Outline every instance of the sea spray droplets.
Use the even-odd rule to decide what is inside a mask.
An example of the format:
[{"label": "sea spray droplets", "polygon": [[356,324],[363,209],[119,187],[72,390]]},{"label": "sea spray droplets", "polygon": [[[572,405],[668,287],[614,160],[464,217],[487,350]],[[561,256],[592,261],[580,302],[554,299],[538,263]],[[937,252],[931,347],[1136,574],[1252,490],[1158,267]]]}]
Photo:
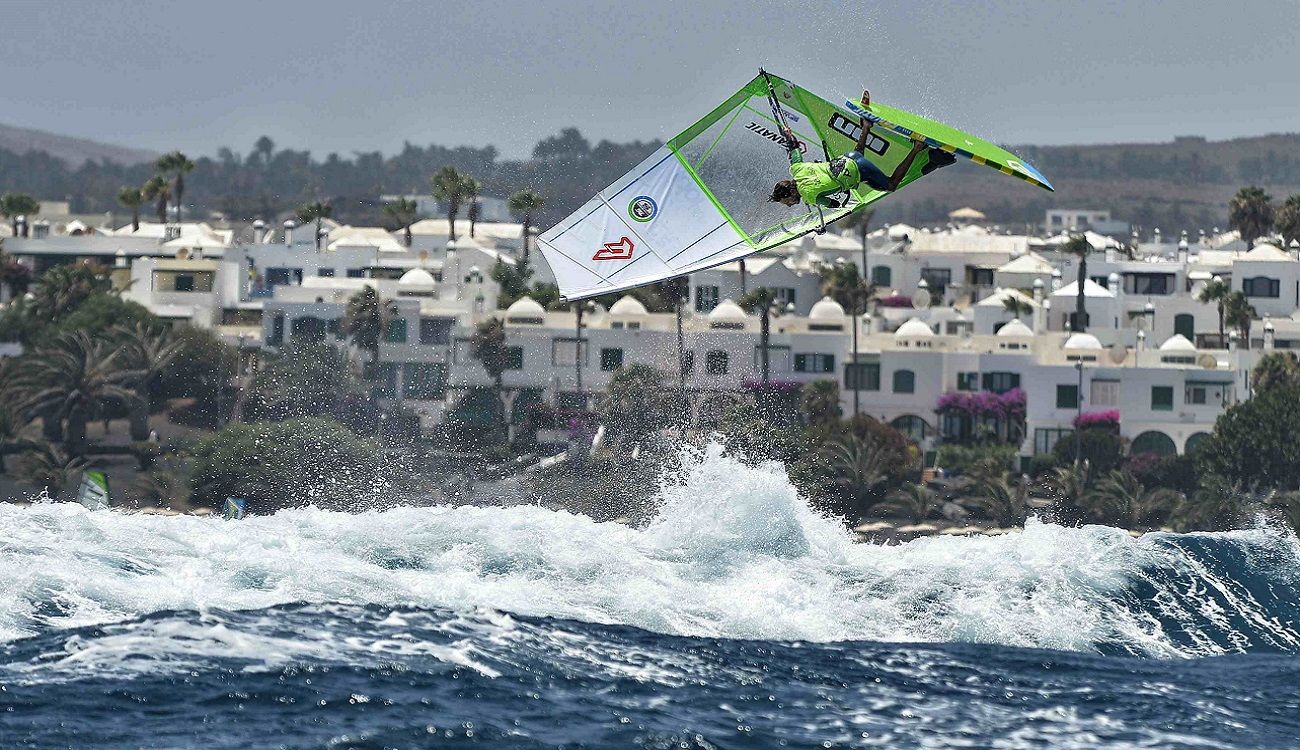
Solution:
[{"label": "sea spray droplets", "polygon": [[490,610],[635,626],[672,634],[784,640],[966,641],[1164,656],[1210,654],[1266,648],[1300,652],[1296,541],[1269,530],[1186,536],[1153,534],[1137,539],[1107,527],[1069,529],[1031,522],[1023,533],[983,538],[936,537],[889,547],[855,544],[840,524],[808,509],[777,464],[745,466],[715,446],[685,455],[682,473],[661,490],[661,514],[643,530],[536,507],[424,507],[347,514],[308,508],[240,521],[87,512],[73,503],[0,508],[0,636],[6,640],[61,627],[120,621],[167,609],[253,609],[301,601],[443,608],[469,613]]}]

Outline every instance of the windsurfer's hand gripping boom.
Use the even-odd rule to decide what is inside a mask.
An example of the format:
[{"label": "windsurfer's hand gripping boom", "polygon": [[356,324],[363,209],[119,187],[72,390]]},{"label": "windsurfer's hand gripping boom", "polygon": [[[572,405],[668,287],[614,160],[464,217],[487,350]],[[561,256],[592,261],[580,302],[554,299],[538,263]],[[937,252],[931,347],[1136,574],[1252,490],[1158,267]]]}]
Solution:
[{"label": "windsurfer's hand gripping boom", "polygon": [[[802,202],[814,205],[837,208],[843,205],[832,196],[841,193],[847,193],[863,182],[876,191],[893,192],[897,189],[910,170],[918,154],[926,149],[925,142],[915,141],[911,150],[890,176],[886,176],[879,168],[864,156],[863,152],[870,141],[872,122],[864,116],[860,118],[860,132],[853,151],[828,162],[804,162],[798,139],[788,125],[782,124],[781,131],[785,140],[791,163],[791,179],[778,182],[774,188],[770,200],[792,207]],[[870,92],[864,90],[861,102],[864,111],[870,108]],[[941,161],[932,156],[931,162]]]}]

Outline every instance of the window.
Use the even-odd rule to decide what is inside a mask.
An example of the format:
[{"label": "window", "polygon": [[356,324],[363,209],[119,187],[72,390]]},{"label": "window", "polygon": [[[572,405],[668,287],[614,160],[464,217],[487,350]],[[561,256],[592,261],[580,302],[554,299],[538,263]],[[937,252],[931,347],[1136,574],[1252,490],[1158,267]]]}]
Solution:
[{"label": "window", "polygon": [[717,376],[726,375],[728,371],[728,356],[727,352],[720,350],[710,350],[706,355],[706,370],[707,374]]},{"label": "window", "polygon": [[1020,387],[1020,374],[1011,372],[991,372],[982,374],[982,386],[984,390],[990,391],[1001,394]]},{"label": "window", "polygon": [[1056,444],[1061,440],[1073,436],[1073,430],[1066,428],[1036,428],[1034,432],[1034,454],[1039,455],[1051,452]]},{"label": "window", "polygon": [[419,340],[421,345],[448,345],[451,340],[451,332],[454,320],[450,318],[441,318],[421,317],[419,323]]},{"label": "window", "polygon": [[698,312],[709,312],[713,310],[719,302],[719,287],[715,286],[700,286],[696,288],[695,309]]},{"label": "window", "polygon": [[587,360],[588,341],[582,340],[580,349],[576,338],[554,338],[552,346],[552,365],[556,367],[574,367],[577,363],[577,357],[580,352],[582,361],[585,367]]},{"label": "window", "polygon": [[1254,297],[1277,298],[1280,296],[1280,280],[1266,277],[1243,278],[1242,284],[1244,294],[1248,297]]},{"label": "window", "polygon": [[1190,341],[1195,341],[1195,322],[1194,315],[1183,313],[1174,316],[1174,330],[1175,334],[1182,335]]},{"label": "window", "polygon": [[266,286],[271,287],[279,285],[288,285],[290,284],[301,285],[303,274],[303,270],[299,268],[272,267],[267,269],[266,276]]},{"label": "window", "polygon": [[957,390],[962,391],[974,391],[978,389],[979,385],[979,372],[964,372],[957,374]]},{"label": "window", "polygon": [[393,320],[388,321],[385,331],[384,341],[388,343],[406,343],[407,339],[407,320],[398,318]]},{"label": "window", "polygon": [[403,397],[420,400],[427,400],[440,399],[444,396],[447,378],[447,370],[445,365],[434,363],[408,363],[403,366]]},{"label": "window", "polygon": [[794,368],[795,372],[812,373],[833,373],[835,369],[835,358],[833,354],[811,353],[813,354],[794,354]]},{"label": "window", "polygon": [[346,278],[365,278],[365,269],[361,268],[350,268],[346,270]]},{"label": "window", "polygon": [[1076,409],[1080,408],[1079,391],[1078,386],[1074,384],[1058,384],[1056,387],[1056,408],[1061,409]]},{"label": "window", "polygon": [[968,267],[969,283],[974,286],[994,286],[994,269]]},{"label": "window", "polygon": [[846,365],[845,372],[845,388],[857,390],[876,391],[880,390],[880,365],[876,363],[851,363]]},{"label": "window", "polygon": [[784,309],[788,305],[797,304],[796,293],[796,289],[789,287],[776,287],[774,290],[776,302]]},{"label": "window", "polygon": [[505,370],[519,370],[523,369],[523,348],[516,346],[507,348],[506,365]]},{"label": "window", "polygon": [[600,357],[601,371],[614,371],[620,369],[623,365],[624,350],[621,348],[602,348]]},{"label": "window", "polygon": [[1125,292],[1141,295],[1167,295],[1172,293],[1174,275],[1161,273],[1132,273],[1124,275],[1124,282]]},{"label": "window", "polygon": [[928,284],[929,288],[932,293],[941,295],[945,291],[947,286],[951,283],[951,270],[944,268],[926,268],[921,270],[921,278]]},{"label": "window", "polygon": [[1208,405],[1218,407],[1232,405],[1232,383],[1197,382],[1185,384],[1185,403],[1195,405]]},{"label": "window", "polygon": [[336,270],[333,268],[319,268],[317,271],[317,276],[324,278],[333,278],[336,274]]},{"label": "window", "polygon": [[1094,407],[1113,407],[1119,405],[1119,397],[1120,385],[1119,381],[1093,379],[1090,385],[1090,391],[1089,404]]},{"label": "window", "polygon": [[189,292],[194,291],[195,286],[193,274],[177,274],[174,278],[174,290],[178,292]]},{"label": "window", "polygon": [[914,393],[915,389],[915,375],[913,371],[909,370],[896,370],[893,374],[893,393]]},{"label": "window", "polygon": [[1173,409],[1173,388],[1170,386],[1152,386],[1151,391],[1151,410],[1170,411]]},{"label": "window", "polygon": [[616,330],[621,330],[625,329],[630,330],[641,330],[641,323],[634,321],[613,321],[610,325],[611,329]]},{"label": "window", "polygon": [[1067,318],[1067,325],[1069,330],[1074,331],[1086,330],[1090,324],[1091,315],[1085,312],[1083,316],[1083,325],[1079,326],[1078,311],[1068,313]]},{"label": "window", "polygon": [[877,265],[871,269],[871,282],[877,285],[887,287],[892,285],[892,270],[889,266]]}]

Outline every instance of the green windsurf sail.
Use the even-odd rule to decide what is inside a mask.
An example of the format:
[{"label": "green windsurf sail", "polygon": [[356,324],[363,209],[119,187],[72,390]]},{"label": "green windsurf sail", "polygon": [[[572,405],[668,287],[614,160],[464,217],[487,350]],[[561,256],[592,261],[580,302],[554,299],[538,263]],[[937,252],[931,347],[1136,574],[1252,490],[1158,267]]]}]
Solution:
[{"label": "green windsurf sail", "polygon": [[[789,207],[768,200],[775,183],[790,177],[788,152],[777,117],[788,123],[808,161],[835,158],[855,148],[864,115],[876,122],[863,154],[885,174],[892,174],[918,139],[934,148],[962,156],[1051,189],[1038,172],[1005,150],[945,125],[874,103],[868,113],[855,106],[840,106],[778,76],[762,73],[565,219],[539,236],[540,246],[566,299],[574,300],[635,287],[726,263],[785,243],[826,226],[868,206],[888,195],[863,184],[846,193],[842,208]],[[930,150],[919,154],[900,184],[900,189],[929,173]]]},{"label": "green windsurf sail", "polygon": [[95,470],[85,470],[82,475],[82,480],[78,492],[78,502],[90,510],[101,510],[109,507],[109,486],[107,477],[104,472]]}]

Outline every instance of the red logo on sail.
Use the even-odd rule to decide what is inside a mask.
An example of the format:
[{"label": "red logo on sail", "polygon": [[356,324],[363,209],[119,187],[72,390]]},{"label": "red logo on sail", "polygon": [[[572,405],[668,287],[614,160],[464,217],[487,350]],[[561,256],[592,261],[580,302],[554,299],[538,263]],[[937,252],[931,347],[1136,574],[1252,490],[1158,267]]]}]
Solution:
[{"label": "red logo on sail", "polygon": [[620,260],[625,261],[631,259],[635,248],[634,243],[626,236],[622,236],[619,241],[606,243],[592,257],[593,260]]}]

